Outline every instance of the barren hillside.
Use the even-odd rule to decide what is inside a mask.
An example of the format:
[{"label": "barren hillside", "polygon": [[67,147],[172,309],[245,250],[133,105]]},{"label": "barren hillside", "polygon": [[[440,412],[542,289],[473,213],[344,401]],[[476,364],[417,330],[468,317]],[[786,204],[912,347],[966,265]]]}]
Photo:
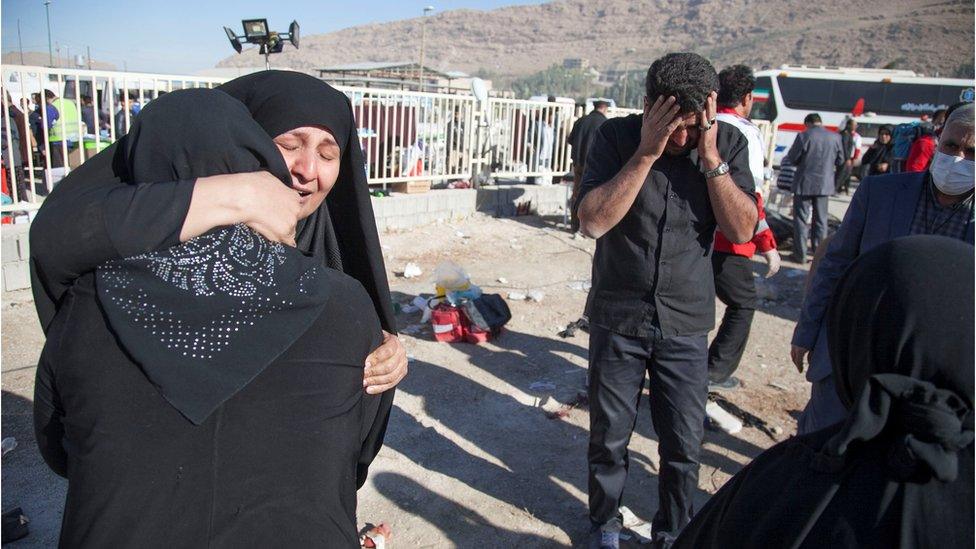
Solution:
[{"label": "barren hillside", "polygon": [[[604,0],[600,3],[583,0],[559,0],[540,5],[507,7],[489,11],[455,10],[430,15],[427,22],[427,64],[445,70],[486,71],[501,78],[529,74],[571,57],[587,58],[598,69],[645,66],[665,51],[693,50],[705,55],[719,66],[740,61],[755,66],[777,66],[783,63],[879,67],[890,65],[943,76],[973,74],[974,16],[973,2],[946,0],[784,0]],[[333,33],[304,37],[301,50],[290,49],[276,57],[276,64],[310,70],[329,65],[365,61],[420,60],[421,17],[393,22],[352,27]],[[254,66],[256,53],[228,57],[217,66]]]}]

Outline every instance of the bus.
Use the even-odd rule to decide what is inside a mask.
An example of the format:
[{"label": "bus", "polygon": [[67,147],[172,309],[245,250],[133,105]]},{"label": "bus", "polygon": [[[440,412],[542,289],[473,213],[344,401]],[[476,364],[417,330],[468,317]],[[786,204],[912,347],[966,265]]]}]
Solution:
[{"label": "bus", "polygon": [[[935,110],[947,107],[961,101],[974,101],[974,80],[926,77],[906,70],[795,66],[785,65],[779,69],[758,71],[751,118],[770,122],[775,128],[775,146],[773,152],[773,165],[777,166],[788,151],[798,133],[804,130],[803,119],[810,113],[819,113],[825,127],[836,132],[846,117],[853,117],[863,123],[866,119],[893,124],[916,121],[923,115],[931,115]],[[864,137],[862,147],[866,147],[873,143],[873,136],[859,132]]]}]

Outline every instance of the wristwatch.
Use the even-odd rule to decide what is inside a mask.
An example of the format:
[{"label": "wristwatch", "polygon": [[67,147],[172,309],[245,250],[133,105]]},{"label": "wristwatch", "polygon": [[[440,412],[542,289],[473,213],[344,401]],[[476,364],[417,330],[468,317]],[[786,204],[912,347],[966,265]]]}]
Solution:
[{"label": "wristwatch", "polygon": [[704,172],[704,176],[709,179],[723,175],[728,174],[730,170],[729,165],[725,162],[723,162],[715,168]]}]

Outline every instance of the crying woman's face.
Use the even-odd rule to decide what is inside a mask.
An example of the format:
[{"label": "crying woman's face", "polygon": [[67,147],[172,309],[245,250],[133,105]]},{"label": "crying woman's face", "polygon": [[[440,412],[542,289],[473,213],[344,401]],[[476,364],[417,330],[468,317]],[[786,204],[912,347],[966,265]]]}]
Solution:
[{"label": "crying woman's face", "polygon": [[337,181],[341,163],[341,151],[331,131],[323,126],[303,126],[275,136],[274,141],[285,160],[292,177],[292,188],[300,193],[302,207],[301,218],[307,217],[317,210]]}]

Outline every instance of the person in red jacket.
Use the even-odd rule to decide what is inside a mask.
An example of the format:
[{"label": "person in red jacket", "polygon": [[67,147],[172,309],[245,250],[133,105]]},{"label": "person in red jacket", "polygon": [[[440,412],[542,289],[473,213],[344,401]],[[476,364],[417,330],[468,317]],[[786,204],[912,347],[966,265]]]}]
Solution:
[{"label": "person in red jacket", "polygon": [[708,362],[709,390],[735,389],[740,381],[732,375],[738,367],[745,348],[758,299],[753,274],[751,258],[757,251],[764,255],[769,267],[766,277],[774,275],[779,270],[780,260],[775,239],[766,221],[761,191],[764,180],[764,153],[766,149],[759,129],[748,120],[752,104],[752,93],[755,83],[755,79],[748,67],[732,66],[719,73],[718,119],[734,125],[741,131],[748,141],[749,163],[756,186],[758,222],[753,239],[743,244],[734,244],[718,230],[715,235],[712,260],[716,296],[727,306],[717,333],[709,347]]},{"label": "person in red jacket", "polygon": [[934,127],[929,124],[923,124],[919,126],[921,134],[912,144],[906,161],[905,172],[922,172],[927,170],[936,148],[936,141],[934,131]]}]

